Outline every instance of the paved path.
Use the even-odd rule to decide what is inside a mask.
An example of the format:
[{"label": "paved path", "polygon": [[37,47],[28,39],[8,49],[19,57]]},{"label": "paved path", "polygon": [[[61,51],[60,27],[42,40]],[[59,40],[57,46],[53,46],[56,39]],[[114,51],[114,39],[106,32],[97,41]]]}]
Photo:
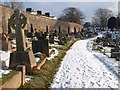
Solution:
[{"label": "paved path", "polygon": [[54,81],[53,79],[53,84],[51,84],[51,87],[54,88],[118,88],[118,81],[117,77],[116,77],[107,69],[105,65],[92,55],[94,54],[90,52],[89,52],[87,48],[86,49],[87,43],[90,39],[86,39],[88,40],[81,40],[76,42],[67,52],[67,53],[63,59],[62,63],[61,64],[61,68],[60,66],[59,70],[55,76]]}]

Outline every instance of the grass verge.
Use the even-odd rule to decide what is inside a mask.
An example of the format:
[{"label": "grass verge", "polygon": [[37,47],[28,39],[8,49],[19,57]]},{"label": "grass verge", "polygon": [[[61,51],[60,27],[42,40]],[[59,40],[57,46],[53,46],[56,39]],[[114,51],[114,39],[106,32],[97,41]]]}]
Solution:
[{"label": "grass verge", "polygon": [[10,78],[16,74],[16,72],[17,71],[13,70],[11,71],[7,74],[2,74],[2,84],[3,84]]},{"label": "grass verge", "polygon": [[57,56],[53,59],[49,61],[47,60],[45,64],[44,64],[40,70],[35,70],[36,73],[31,73],[32,77],[33,77],[29,83],[27,83],[19,88],[19,90],[23,88],[44,88],[48,89],[50,86],[53,80],[54,76],[58,70],[58,69],[60,66],[62,59],[66,53],[67,49],[68,51],[69,49],[78,39],[70,41],[69,42],[61,47],[54,47],[56,48],[60,51],[59,52],[58,56]]}]

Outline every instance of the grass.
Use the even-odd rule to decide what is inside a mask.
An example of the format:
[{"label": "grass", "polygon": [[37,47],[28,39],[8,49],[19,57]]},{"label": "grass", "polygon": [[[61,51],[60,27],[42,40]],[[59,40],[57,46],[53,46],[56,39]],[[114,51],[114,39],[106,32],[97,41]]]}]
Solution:
[{"label": "grass", "polygon": [[13,70],[11,71],[7,74],[2,74],[2,84],[3,84],[10,78],[17,73],[15,72],[17,71]]},{"label": "grass", "polygon": [[37,73],[31,74],[33,77],[29,83],[27,83],[19,88],[19,90],[23,88],[44,88],[49,89],[50,86],[53,80],[54,76],[58,70],[59,66],[60,68],[60,64],[62,60],[62,59],[66,53],[67,49],[68,51],[69,49],[73,43],[74,43],[78,40],[72,40],[74,41],[70,41],[66,44],[61,47],[56,47],[59,51],[58,57],[57,55],[54,59],[53,59],[49,61],[46,61],[46,62],[42,67],[40,70],[36,70]]}]

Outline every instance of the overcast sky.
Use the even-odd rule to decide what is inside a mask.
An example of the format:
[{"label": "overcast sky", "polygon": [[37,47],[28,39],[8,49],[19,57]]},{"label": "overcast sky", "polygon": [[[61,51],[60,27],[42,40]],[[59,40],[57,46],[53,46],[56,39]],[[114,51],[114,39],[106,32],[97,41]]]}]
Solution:
[{"label": "overcast sky", "polygon": [[[24,8],[30,7],[34,9],[32,10],[40,10],[44,13],[46,12],[50,12],[51,14],[52,15],[56,17],[59,17],[61,15],[62,11],[63,10],[68,7],[74,7],[79,9],[83,12],[86,17],[86,21],[90,21],[92,16],[93,16],[96,9],[101,8],[107,8],[113,11],[114,15],[117,15],[118,11],[118,1],[120,0],[96,0],[98,1],[94,0],[18,0],[20,1],[24,1]],[[4,1],[10,1],[8,0],[1,0]]]}]

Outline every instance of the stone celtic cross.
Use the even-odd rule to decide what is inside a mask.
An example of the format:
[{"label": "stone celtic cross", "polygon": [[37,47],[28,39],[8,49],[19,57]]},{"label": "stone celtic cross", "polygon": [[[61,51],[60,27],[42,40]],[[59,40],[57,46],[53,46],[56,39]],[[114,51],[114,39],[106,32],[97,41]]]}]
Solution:
[{"label": "stone celtic cross", "polygon": [[16,9],[8,21],[9,24],[14,30],[15,28],[16,38],[17,51],[25,51],[26,49],[26,45],[25,41],[24,30],[21,30],[26,26],[27,22],[27,18],[21,13],[20,12],[18,9]]}]

